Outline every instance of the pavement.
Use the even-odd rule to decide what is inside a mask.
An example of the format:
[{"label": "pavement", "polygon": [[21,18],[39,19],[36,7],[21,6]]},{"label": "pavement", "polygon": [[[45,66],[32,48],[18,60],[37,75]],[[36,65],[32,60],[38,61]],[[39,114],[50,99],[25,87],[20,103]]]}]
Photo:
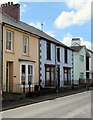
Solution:
[{"label": "pavement", "polygon": [[25,97],[21,99],[12,100],[11,102],[11,100],[7,101],[3,101],[2,104],[2,111],[4,111],[10,109],[16,108],[22,106],[26,106],[27,105],[36,103],[49,100],[56,99],[57,98],[66,96],[79,93],[82,92],[87,91],[87,89],[85,88],[80,89],[74,90],[63,92],[52,94],[45,95],[34,97]]},{"label": "pavement", "polygon": [[29,118],[91,118],[91,91],[84,91],[79,93],[66,96],[53,99],[37,103],[24,106],[13,109],[7,110],[2,112],[2,117],[5,118],[19,118],[18,120],[20,120],[20,118],[24,118],[24,119]]}]

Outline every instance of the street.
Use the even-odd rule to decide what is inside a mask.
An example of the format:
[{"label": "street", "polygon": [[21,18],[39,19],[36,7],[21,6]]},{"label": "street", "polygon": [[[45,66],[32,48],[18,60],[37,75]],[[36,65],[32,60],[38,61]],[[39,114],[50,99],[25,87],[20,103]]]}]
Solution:
[{"label": "street", "polygon": [[63,97],[57,98],[53,100],[50,100],[42,102],[29,105],[13,109],[5,111],[2,112],[2,117],[5,118],[91,118],[91,91],[88,91],[84,92],[76,94]]}]

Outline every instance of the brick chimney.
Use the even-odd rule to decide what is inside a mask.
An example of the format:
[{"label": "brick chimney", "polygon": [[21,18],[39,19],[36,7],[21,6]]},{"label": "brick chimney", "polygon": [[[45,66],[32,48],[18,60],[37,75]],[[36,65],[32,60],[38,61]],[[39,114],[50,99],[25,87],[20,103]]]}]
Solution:
[{"label": "brick chimney", "polygon": [[17,21],[20,21],[20,4],[13,4],[13,2],[7,2],[9,3],[1,4],[0,11],[1,12],[6,14],[11,17]]}]

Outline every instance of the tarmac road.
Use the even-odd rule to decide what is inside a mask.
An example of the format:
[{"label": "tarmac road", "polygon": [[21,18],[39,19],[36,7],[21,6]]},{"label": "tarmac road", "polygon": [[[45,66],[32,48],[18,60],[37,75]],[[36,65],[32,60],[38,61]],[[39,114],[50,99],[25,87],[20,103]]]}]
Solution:
[{"label": "tarmac road", "polygon": [[91,118],[91,91],[88,91],[84,92],[76,94],[63,97],[57,98],[53,100],[50,100],[42,102],[29,105],[13,109],[4,111],[2,113],[2,117],[5,118]]}]

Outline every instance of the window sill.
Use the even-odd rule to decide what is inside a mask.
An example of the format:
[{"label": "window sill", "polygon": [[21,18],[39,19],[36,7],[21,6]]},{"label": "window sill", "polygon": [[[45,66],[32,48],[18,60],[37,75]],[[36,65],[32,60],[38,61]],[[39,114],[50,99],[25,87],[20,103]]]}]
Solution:
[{"label": "window sill", "polygon": [[53,60],[45,59],[48,61],[52,61]]},{"label": "window sill", "polygon": [[15,54],[13,51],[10,51],[7,50],[5,51],[6,53]]},{"label": "window sill", "polygon": [[65,63],[63,64],[67,64],[69,63]]},{"label": "window sill", "polygon": [[30,57],[28,54],[22,54],[23,56]]}]

